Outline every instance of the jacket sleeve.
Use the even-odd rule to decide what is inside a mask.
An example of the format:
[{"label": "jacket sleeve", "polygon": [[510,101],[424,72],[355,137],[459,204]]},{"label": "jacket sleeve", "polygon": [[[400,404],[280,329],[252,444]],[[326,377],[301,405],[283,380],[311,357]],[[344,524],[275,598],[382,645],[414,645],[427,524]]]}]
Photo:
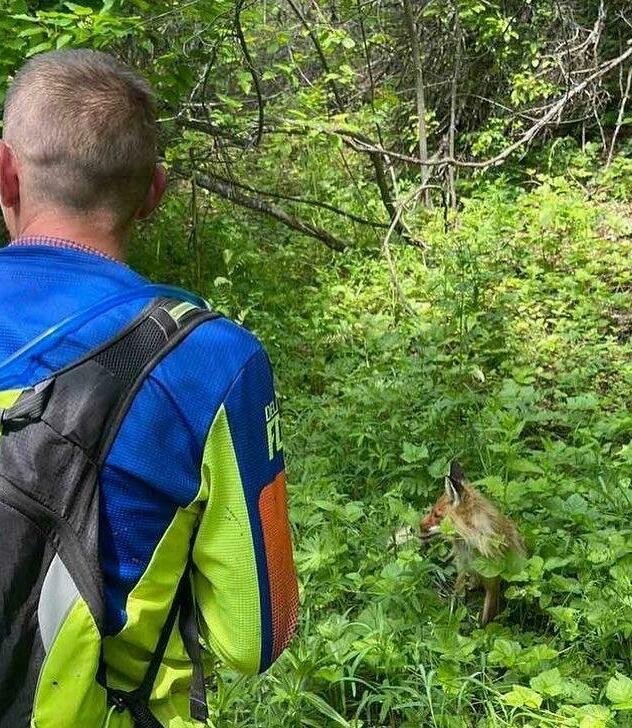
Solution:
[{"label": "jacket sleeve", "polygon": [[203,638],[225,663],[242,673],[253,674],[266,670],[285,648],[293,635],[297,618],[298,594],[289,527],[280,423],[270,364],[264,351],[260,348],[250,359],[233,382],[212,424],[205,447],[202,464],[202,490],[208,493],[193,551],[195,589]]}]

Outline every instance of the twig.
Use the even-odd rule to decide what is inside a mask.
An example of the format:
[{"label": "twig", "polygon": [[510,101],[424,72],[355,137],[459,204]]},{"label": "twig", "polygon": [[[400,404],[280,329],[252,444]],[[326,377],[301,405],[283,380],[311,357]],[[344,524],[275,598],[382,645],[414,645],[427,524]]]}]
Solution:
[{"label": "twig", "polygon": [[611,165],[618,136],[623,123],[626,105],[629,98],[631,85],[632,85],[632,63],[628,70],[626,84],[619,109],[617,120],[611,141],[610,147],[606,164],[606,170]]},{"label": "twig", "polygon": [[243,55],[252,78],[258,102],[258,127],[257,134],[254,145],[259,146],[263,137],[264,121],[264,101],[260,81],[259,74],[248,48],[241,24],[241,12],[244,0],[238,0],[236,4],[235,19],[235,29]]}]

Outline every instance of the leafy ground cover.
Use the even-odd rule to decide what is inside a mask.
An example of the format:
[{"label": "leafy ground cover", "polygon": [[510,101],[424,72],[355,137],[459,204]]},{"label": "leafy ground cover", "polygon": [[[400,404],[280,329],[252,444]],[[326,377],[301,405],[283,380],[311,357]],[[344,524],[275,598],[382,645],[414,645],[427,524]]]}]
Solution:
[{"label": "leafy ground cover", "polygon": [[[599,728],[632,726],[632,214],[629,205],[632,164],[622,156],[604,173],[588,157],[576,155],[563,173],[532,174],[518,182],[508,175],[469,181],[462,210],[445,224],[441,212],[427,213],[417,223],[428,249],[392,246],[398,289],[378,247],[337,256],[258,220],[237,220],[222,209],[214,210],[200,231],[205,247],[194,256],[189,245],[177,240],[184,201],[176,196],[138,242],[135,262],[152,276],[202,288],[220,309],[243,321],[263,338],[275,364],[283,407],[292,514],[303,605],[299,637],[270,673],[250,682],[220,671],[212,694],[214,726],[431,726],[445,728],[508,726]],[[458,457],[477,484],[517,520],[531,553],[520,573],[506,574],[506,607],[500,619],[483,630],[476,623],[481,600],[469,595],[467,605],[450,591],[455,572],[446,546],[392,548],[390,535],[403,523],[411,524],[441,488],[441,477],[451,457]]]}]

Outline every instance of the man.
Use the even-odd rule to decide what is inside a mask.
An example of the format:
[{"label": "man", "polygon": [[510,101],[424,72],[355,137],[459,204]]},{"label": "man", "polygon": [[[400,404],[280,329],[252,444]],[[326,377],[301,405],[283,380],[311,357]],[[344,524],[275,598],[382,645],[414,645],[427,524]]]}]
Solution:
[{"label": "man", "polygon": [[[33,708],[24,709],[24,685],[13,685],[1,661],[17,660],[0,628],[0,728],[19,715],[41,728],[101,725],[103,687],[124,694],[137,689],[146,675],[190,556],[198,622],[203,646],[237,671],[250,675],[267,669],[289,642],[296,622],[297,592],[286,513],[282,451],[271,371],[265,351],[253,336],[228,320],[210,317],[198,325],[145,374],[100,464],[98,483],[99,515],[98,543],[106,609],[101,665],[96,676],[83,667],[81,646],[54,655],[60,677],[33,685]],[[0,157],[0,202],[12,243],[0,251],[0,363],[59,322],[119,293],[119,303],[58,338],[43,352],[24,355],[12,371],[14,391],[32,388],[112,339],[148,306],[134,294],[146,281],[124,264],[131,223],[152,213],[165,189],[165,171],[156,164],[156,124],[150,87],[131,70],[104,53],[82,50],[52,52],[34,57],[16,74],[6,99]],[[176,626],[151,687],[150,712],[165,726],[200,725],[188,715],[192,666]],[[130,727],[135,724],[125,702],[109,699],[107,711],[109,728]],[[42,604],[30,621],[42,620]],[[6,524],[0,538],[11,539]],[[38,635],[31,649],[40,649]],[[0,518],[4,495],[0,487]]]}]

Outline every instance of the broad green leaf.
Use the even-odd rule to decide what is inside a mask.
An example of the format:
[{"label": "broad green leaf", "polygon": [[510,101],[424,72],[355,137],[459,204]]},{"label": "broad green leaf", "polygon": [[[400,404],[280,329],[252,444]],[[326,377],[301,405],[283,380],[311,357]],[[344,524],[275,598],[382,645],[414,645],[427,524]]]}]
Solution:
[{"label": "broad green leaf", "polygon": [[594,696],[594,689],[584,682],[578,679],[570,677],[563,678],[563,694],[566,701],[575,705],[581,705],[590,704]]},{"label": "broad green leaf", "polygon": [[607,706],[595,705],[584,705],[577,709],[575,714],[579,721],[579,728],[608,728],[613,725],[610,721],[612,717],[612,712]]},{"label": "broad green leaf", "polygon": [[16,14],[9,16],[15,20],[19,20],[34,23],[40,22],[38,18],[36,17],[21,13],[22,14]]},{"label": "broad green leaf", "polygon": [[554,668],[543,672],[530,680],[530,686],[535,690],[547,697],[554,697],[564,692],[564,684],[560,672],[558,668]]},{"label": "broad green leaf", "polygon": [[489,653],[488,660],[491,665],[498,665],[510,668],[514,666],[518,658],[522,651],[522,646],[517,642],[506,639],[495,639],[493,648]]},{"label": "broad green leaf", "polygon": [[68,45],[73,38],[74,37],[70,34],[67,33],[62,35],[57,39],[56,44],[56,49],[60,49]]},{"label": "broad green leaf", "polygon": [[551,571],[555,569],[563,567],[574,561],[574,557],[570,556],[564,557],[555,556],[550,558],[546,559],[544,566],[544,571]]},{"label": "broad green leaf", "polygon": [[618,672],[615,676],[610,679],[607,685],[606,692],[607,697],[613,705],[615,710],[632,710],[632,679]]},{"label": "broad green leaf", "polygon": [[547,645],[539,644],[523,651],[518,662],[516,668],[525,674],[531,674],[541,669],[544,663],[550,662],[558,656],[558,652]]},{"label": "broad green leaf", "polygon": [[31,27],[24,30],[19,33],[17,37],[31,37],[36,35],[40,35],[46,33],[46,29],[40,26],[35,27]]},{"label": "broad green leaf", "polygon": [[483,557],[482,556],[477,558],[473,561],[473,567],[476,572],[487,578],[494,578],[500,575],[503,571],[504,566],[502,558],[494,559]]},{"label": "broad green leaf", "polygon": [[94,12],[92,8],[80,5],[75,3],[69,2],[65,2],[64,5],[73,12],[77,15],[82,16],[88,16],[93,14]]},{"label": "broad green leaf", "polygon": [[442,478],[446,473],[448,469],[448,460],[444,459],[438,459],[428,466],[428,471],[430,475],[434,478]]},{"label": "broad green leaf", "polygon": [[579,728],[607,728],[609,724],[610,720],[610,713],[608,713],[607,717],[603,718],[599,716],[594,716],[590,715],[580,718]]},{"label": "broad green leaf", "polygon": [[26,54],[27,58],[35,55],[42,52],[48,51],[52,49],[52,41],[46,41],[39,44],[28,50]]},{"label": "broad green leaf", "polygon": [[518,685],[514,685],[512,690],[502,696],[504,701],[506,703],[515,707],[524,707],[534,709],[538,709],[542,705],[543,699],[542,695],[530,688]]},{"label": "broad green leaf", "polygon": [[429,452],[426,445],[418,445],[408,442],[404,442],[403,446],[402,459],[408,463],[414,463],[428,460]]}]

